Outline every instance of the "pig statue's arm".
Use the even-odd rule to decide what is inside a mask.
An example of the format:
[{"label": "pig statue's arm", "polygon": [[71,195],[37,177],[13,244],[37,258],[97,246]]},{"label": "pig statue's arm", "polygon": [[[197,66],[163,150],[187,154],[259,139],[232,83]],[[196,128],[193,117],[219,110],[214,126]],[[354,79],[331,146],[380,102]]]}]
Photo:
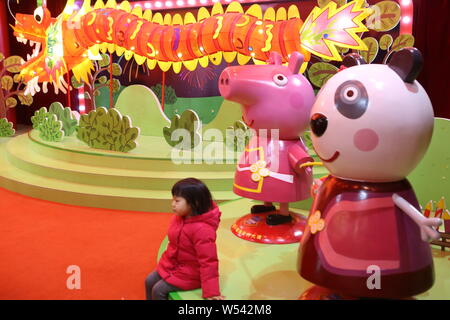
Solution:
[{"label": "pig statue's arm", "polygon": [[432,227],[438,227],[444,222],[438,218],[427,218],[420,213],[417,209],[406,200],[397,194],[393,194],[392,198],[395,204],[406,214],[419,226],[421,233],[421,237],[423,241],[427,242],[431,240],[435,240],[439,238],[439,233]]},{"label": "pig statue's arm", "polygon": [[302,169],[301,165],[308,162],[313,162],[314,160],[301,146],[296,144],[291,146],[288,151],[288,155],[290,164],[296,173],[300,173],[307,169],[309,168],[307,167],[303,167]]}]

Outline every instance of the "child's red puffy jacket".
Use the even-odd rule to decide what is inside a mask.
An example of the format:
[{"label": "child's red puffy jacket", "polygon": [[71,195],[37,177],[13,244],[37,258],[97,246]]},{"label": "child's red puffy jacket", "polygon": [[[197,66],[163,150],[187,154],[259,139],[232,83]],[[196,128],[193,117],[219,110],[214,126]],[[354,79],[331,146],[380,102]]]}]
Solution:
[{"label": "child's red puffy jacket", "polygon": [[169,245],[159,261],[157,269],[158,273],[166,282],[183,290],[190,290],[202,287],[203,297],[206,298],[220,295],[217,251],[216,246],[216,233],[220,220],[221,213],[215,203],[213,203],[212,209],[204,214],[183,218],[176,216],[172,218],[168,233]]}]

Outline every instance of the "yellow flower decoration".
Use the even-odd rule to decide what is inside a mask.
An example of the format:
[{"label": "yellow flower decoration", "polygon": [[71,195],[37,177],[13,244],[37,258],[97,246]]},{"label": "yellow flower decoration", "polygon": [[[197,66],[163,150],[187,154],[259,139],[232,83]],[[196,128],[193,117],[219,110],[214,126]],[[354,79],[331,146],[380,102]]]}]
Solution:
[{"label": "yellow flower decoration", "polygon": [[260,181],[263,177],[266,177],[270,175],[270,171],[266,168],[267,164],[265,161],[261,160],[260,160],[254,164],[253,163],[250,167],[250,171],[252,172],[251,179],[256,182]]},{"label": "yellow flower decoration", "polygon": [[309,225],[311,233],[314,234],[323,230],[325,226],[325,222],[322,218],[321,220],[321,215],[320,211],[316,211],[309,219],[308,225]]}]

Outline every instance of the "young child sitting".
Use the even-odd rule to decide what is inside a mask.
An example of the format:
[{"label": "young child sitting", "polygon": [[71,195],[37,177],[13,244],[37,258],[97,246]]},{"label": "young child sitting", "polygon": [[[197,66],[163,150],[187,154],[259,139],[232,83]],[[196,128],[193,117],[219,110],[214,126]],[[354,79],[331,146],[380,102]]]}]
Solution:
[{"label": "young child sitting", "polygon": [[203,297],[212,300],[221,300],[225,298],[220,294],[219,283],[218,262],[216,244],[216,233],[220,220],[221,212],[212,199],[211,193],[202,181],[194,178],[189,178],[178,181],[172,188],[172,209],[175,214],[171,221],[168,232],[168,247],[161,257],[156,270],[147,276],[145,283],[147,300],[167,300],[169,292],[202,288]]}]

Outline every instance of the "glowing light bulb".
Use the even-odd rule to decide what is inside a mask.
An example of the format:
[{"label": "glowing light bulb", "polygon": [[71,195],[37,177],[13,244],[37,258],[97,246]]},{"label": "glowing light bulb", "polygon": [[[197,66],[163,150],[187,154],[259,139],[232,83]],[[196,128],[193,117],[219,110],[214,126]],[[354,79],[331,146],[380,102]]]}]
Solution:
[{"label": "glowing light bulb", "polygon": [[404,6],[409,6],[411,4],[411,0],[402,0],[401,4]]},{"label": "glowing light bulb", "polygon": [[179,7],[184,6],[184,1],[180,0],[177,0],[176,2],[177,6],[181,6]]},{"label": "glowing light bulb", "polygon": [[166,7],[172,7],[173,5],[172,1],[166,1],[165,4]]},{"label": "glowing light bulb", "polygon": [[402,18],[402,23],[407,24],[409,24],[411,22],[411,18],[408,16],[406,16]]},{"label": "glowing light bulb", "polygon": [[191,5],[195,5],[196,3],[196,1],[194,0],[188,0],[188,4]]},{"label": "glowing light bulb", "polygon": [[160,1],[156,1],[158,2],[155,2],[155,7],[157,8],[161,8],[162,7],[162,3]]}]

